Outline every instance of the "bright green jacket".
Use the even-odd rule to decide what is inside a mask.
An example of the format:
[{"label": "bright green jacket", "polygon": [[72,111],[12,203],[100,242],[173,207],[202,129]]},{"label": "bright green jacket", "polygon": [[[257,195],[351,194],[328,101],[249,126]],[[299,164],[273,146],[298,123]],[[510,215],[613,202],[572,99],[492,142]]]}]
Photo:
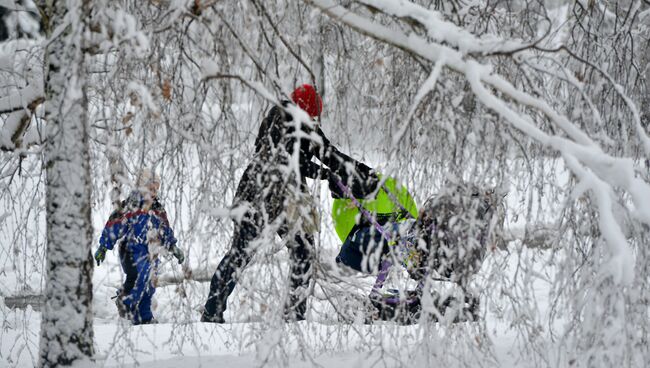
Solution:
[{"label": "bright green jacket", "polygon": [[[397,182],[394,178],[388,177],[374,199],[360,199],[359,201],[362,206],[372,214],[396,214],[402,212],[402,207],[408,211],[415,218],[417,218],[417,207],[415,202],[405,187]],[[363,216],[355,204],[348,198],[340,198],[333,201],[332,212],[332,216],[337,234],[343,243],[356,223],[358,216]],[[384,189],[390,191],[395,199],[400,203],[398,204],[388,195]],[[399,221],[405,218],[398,218]]]}]

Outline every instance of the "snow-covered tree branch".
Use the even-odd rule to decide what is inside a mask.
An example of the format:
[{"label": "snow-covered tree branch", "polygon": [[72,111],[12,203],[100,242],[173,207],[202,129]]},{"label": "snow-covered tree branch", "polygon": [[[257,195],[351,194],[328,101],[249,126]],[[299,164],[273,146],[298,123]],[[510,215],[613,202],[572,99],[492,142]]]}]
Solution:
[{"label": "snow-covered tree branch", "polygon": [[[650,359],[649,308],[650,230],[650,94],[650,5],[644,0],[591,1],[553,0],[418,0],[140,1],[68,1],[64,3],[0,2],[0,75],[0,305],[0,361],[12,366],[54,365],[92,358],[99,366],[127,365],[340,366],[557,367],[645,367]],[[419,211],[448,192],[452,184],[469,189],[495,207],[480,266],[467,282],[449,282],[438,268],[419,281],[411,277],[406,263],[369,275],[340,263],[344,242],[333,217],[336,196],[346,195],[335,180],[310,178],[279,206],[267,206],[267,199],[284,192],[280,185],[268,185],[255,200],[242,202],[242,188],[261,183],[280,161],[279,182],[302,180],[300,139],[332,147],[369,167],[387,186],[389,177],[404,185]],[[155,288],[151,306],[157,325],[135,326],[117,313],[128,276],[124,258],[129,236],[118,239],[99,267],[90,265],[105,227],[143,215],[151,208],[122,213],[129,197],[140,190],[145,169],[158,175],[157,200],[185,258],[180,264],[171,248],[154,254],[160,265],[150,276]],[[230,258],[248,264],[232,273],[236,283],[220,324],[200,323],[219,265]],[[411,327],[383,317],[370,298],[383,274],[383,298],[403,301],[420,291],[420,318]],[[280,158],[255,167],[265,146],[264,123],[273,111],[291,115],[291,154],[282,157],[284,142],[269,147]],[[315,223],[308,283],[295,290],[297,249],[285,232],[303,231],[308,216]],[[296,110],[293,91],[309,82],[323,99],[317,122],[323,137],[313,132],[310,112]],[[306,297],[305,321],[287,322],[286,306],[298,295]],[[256,237],[240,230],[254,207],[264,207],[257,212]],[[460,307],[452,303],[460,294],[476,296]],[[460,314],[471,308],[478,319],[468,323]],[[333,164],[312,158],[320,171]],[[360,212],[354,221],[373,223]],[[370,266],[373,254],[361,259]]]}]

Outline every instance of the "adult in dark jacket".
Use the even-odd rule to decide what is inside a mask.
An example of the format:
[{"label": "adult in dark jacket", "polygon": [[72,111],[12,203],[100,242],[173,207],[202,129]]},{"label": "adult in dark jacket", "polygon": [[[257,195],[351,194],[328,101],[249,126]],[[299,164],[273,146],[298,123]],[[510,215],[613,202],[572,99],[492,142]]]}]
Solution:
[{"label": "adult in dark jacket", "polygon": [[[310,115],[313,121],[299,122],[287,111],[291,109],[290,101],[284,101],[281,106],[274,106],[262,122],[255,143],[255,154],[240,180],[236,193],[233,207],[244,208],[246,213],[236,222],[230,250],[222,260],[212,278],[208,297],[201,320],[205,322],[224,323],[223,314],[226,308],[228,297],[235,287],[239,272],[248,264],[253,254],[249,244],[261,234],[264,228],[271,226],[280,237],[285,239],[290,252],[291,266],[291,294],[285,309],[285,318],[289,320],[303,320],[306,308],[306,297],[297,291],[309,283],[314,241],[312,234],[287,220],[286,212],[289,202],[302,203],[295,198],[309,197],[306,179],[327,179],[333,174],[347,178],[358,172],[364,173],[363,177],[376,180],[367,166],[338,151],[329,141],[315,122],[322,112],[322,101],[312,85],[302,85],[290,95],[294,103]],[[319,159],[320,164],[313,162],[313,158]]]}]

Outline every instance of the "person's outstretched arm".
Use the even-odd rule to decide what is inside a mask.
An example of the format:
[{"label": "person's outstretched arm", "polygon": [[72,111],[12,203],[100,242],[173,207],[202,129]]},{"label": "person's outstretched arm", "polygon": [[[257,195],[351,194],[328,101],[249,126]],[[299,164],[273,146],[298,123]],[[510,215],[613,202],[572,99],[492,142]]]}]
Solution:
[{"label": "person's outstretched arm", "polygon": [[330,182],[330,189],[335,197],[345,197],[345,195],[338,186],[337,181],[350,188],[355,197],[362,198],[374,192],[377,188],[379,180],[375,173],[370,167],[340,151],[329,141],[320,128],[314,130],[322,142],[322,144],[316,145],[312,153],[326,166],[329,168],[330,177],[328,178]]}]

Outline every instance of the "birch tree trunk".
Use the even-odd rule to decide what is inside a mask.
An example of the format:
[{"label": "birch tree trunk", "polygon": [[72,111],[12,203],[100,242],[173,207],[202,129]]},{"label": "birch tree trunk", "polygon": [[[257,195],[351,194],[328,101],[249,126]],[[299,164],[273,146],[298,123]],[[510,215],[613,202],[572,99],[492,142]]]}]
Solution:
[{"label": "birch tree trunk", "polygon": [[46,205],[47,251],[45,303],[42,315],[39,366],[44,367],[67,366],[93,356],[92,291],[93,260],[91,253],[92,231],[91,219],[89,151],[84,63],[82,44],[89,5],[87,1],[63,1],[49,0],[42,4],[45,27],[49,40],[45,55],[46,127],[46,143],[44,149],[44,161],[46,172]]}]

